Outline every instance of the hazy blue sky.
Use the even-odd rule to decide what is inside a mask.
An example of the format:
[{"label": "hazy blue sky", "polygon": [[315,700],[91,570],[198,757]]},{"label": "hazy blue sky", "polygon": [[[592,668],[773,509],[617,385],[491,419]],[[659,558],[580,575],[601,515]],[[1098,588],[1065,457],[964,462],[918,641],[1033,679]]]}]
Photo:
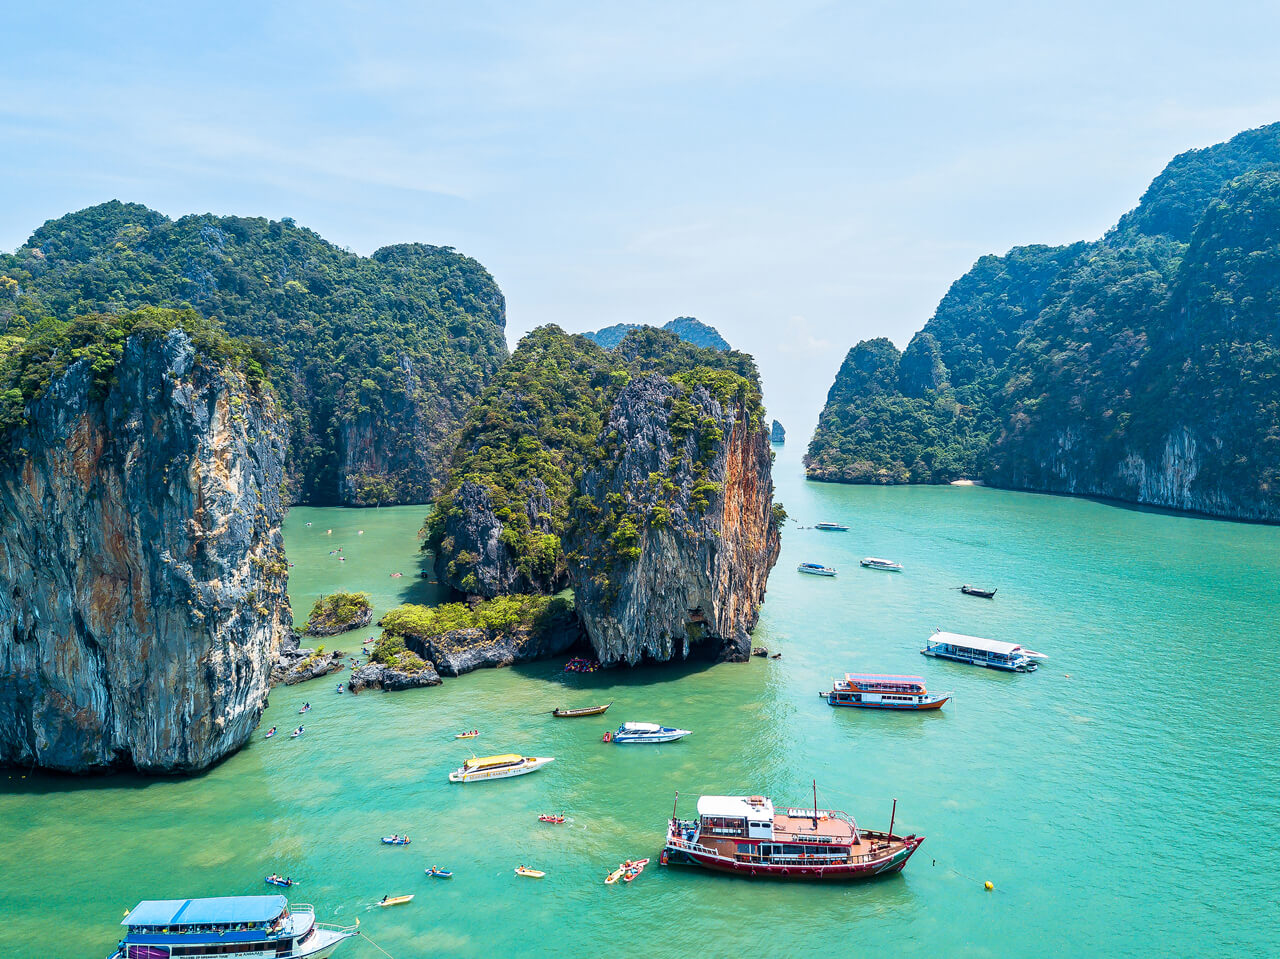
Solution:
[{"label": "hazy blue sky", "polygon": [[621,321],[661,322],[684,313],[710,322],[760,362],[770,409],[804,442],[844,352],[859,338],[886,334],[902,345],[929,316],[948,285],[980,255],[1028,242],[1061,242],[1098,236],[1127,210],[1171,155],[1280,118],[1280,5],[1272,3],[814,3],[355,3],[6,3],[0,76],[0,248],[14,249],[44,220],[111,197],[141,202],[174,216],[194,211],[289,217],[360,253],[409,239],[453,246],[485,263],[507,294],[510,339],[546,322],[577,332]]}]

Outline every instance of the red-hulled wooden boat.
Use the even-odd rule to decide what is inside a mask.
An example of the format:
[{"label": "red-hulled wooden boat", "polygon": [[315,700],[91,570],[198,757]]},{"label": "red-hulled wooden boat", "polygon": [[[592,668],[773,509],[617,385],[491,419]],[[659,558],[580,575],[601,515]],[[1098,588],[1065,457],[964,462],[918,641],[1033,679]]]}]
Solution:
[{"label": "red-hulled wooden boat", "polygon": [[675,815],[669,820],[664,856],[668,864],[688,864],[747,877],[801,880],[858,880],[893,874],[903,869],[925,837],[893,835],[893,816],[888,833],[862,829],[845,812],[817,808],[816,797],[814,808],[790,808],[779,812],[766,797],[701,796],[698,802],[698,820],[681,820]]}]

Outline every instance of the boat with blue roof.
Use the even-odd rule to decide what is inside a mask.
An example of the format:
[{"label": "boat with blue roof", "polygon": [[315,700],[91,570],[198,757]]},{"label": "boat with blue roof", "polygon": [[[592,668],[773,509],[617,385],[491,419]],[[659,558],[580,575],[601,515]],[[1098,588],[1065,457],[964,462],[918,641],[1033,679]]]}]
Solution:
[{"label": "boat with blue roof", "polygon": [[811,575],[833,577],[837,575],[838,570],[818,563],[804,562],[797,565],[798,572],[805,573]]},{"label": "boat with blue roof", "polygon": [[228,957],[271,957],[275,959],[328,959],[342,942],[358,934],[358,920],[350,926],[316,922],[314,907],[309,904],[292,904],[282,895],[141,901],[120,922],[128,930],[110,959],[224,959]]}]

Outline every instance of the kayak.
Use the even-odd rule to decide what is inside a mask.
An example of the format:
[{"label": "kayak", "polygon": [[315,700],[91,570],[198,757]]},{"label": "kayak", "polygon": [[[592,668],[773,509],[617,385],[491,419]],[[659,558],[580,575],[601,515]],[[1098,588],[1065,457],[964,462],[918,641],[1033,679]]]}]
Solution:
[{"label": "kayak", "polygon": [[622,867],[620,867],[612,872],[606,877],[605,882],[607,884],[614,884],[620,878],[621,878],[625,871]]},{"label": "kayak", "polygon": [[303,733],[297,730],[291,733],[290,738],[298,738]]},{"label": "kayak", "polygon": [[386,898],[380,901],[377,905],[384,907],[398,905],[407,903],[414,899],[414,895],[408,895]]},{"label": "kayak", "polygon": [[449,870],[445,870],[432,867],[432,868],[424,870],[425,874],[430,877],[446,879],[453,877],[453,872]]},{"label": "kayak", "polygon": [[406,845],[411,842],[410,839],[397,837],[382,837],[380,841],[384,844],[393,845]]},{"label": "kayak", "polygon": [[474,738],[479,735],[478,729],[477,731],[468,732],[455,735],[455,739],[461,739]]},{"label": "kayak", "polygon": [[631,883],[643,870],[645,866],[641,865],[628,871],[627,871],[623,877],[624,882]]},{"label": "kayak", "polygon": [[268,884],[283,887],[290,887],[295,884],[296,881],[289,879],[283,879],[276,877],[266,877],[264,881]]},{"label": "kayak", "polygon": [[533,878],[541,878],[545,876],[545,872],[525,867],[516,867],[514,871],[516,875]]},{"label": "kayak", "polygon": [[267,739],[272,738],[276,734],[276,730],[272,729],[265,734],[264,738]]},{"label": "kayak", "polygon": [[555,824],[563,824],[565,821],[565,817],[559,816],[545,815],[545,814],[538,817],[540,822]]}]

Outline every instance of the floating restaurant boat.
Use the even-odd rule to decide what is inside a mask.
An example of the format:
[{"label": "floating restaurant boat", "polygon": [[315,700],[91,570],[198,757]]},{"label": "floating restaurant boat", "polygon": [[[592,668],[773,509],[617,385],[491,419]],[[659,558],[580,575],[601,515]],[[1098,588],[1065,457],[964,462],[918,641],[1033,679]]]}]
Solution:
[{"label": "floating restaurant boat", "polygon": [[747,877],[810,880],[857,880],[900,872],[925,837],[893,835],[893,816],[888,833],[862,829],[845,812],[814,807],[775,811],[772,801],[762,796],[701,796],[697,804],[698,820],[679,820],[674,811],[668,825],[664,856],[668,864],[694,865]]},{"label": "floating restaurant boat", "polygon": [[830,522],[820,522],[815,524],[814,528],[818,530],[829,531],[848,531],[850,527],[842,524]]},{"label": "floating restaurant boat", "polygon": [[834,568],[814,563],[801,563],[796,567],[799,572],[813,575],[833,577],[836,576],[838,571]]},{"label": "floating restaurant boat", "polygon": [[888,571],[902,571],[903,568],[901,564],[885,559],[873,557],[868,557],[860,560],[860,565],[865,568],[877,569]]},{"label": "floating restaurant boat", "polygon": [[652,723],[634,722],[625,722],[613,733],[608,741],[618,744],[649,743],[662,743],[676,741],[692,733],[688,730],[667,727]]},{"label": "floating restaurant boat", "polygon": [[173,957],[278,957],[282,959],[328,959],[341,942],[358,934],[358,923],[342,926],[316,922],[313,905],[291,904],[281,895],[142,901],[120,923],[128,930],[111,959],[169,959]]},{"label": "floating restaurant boat", "polygon": [[1048,658],[1044,654],[1025,649],[1021,645],[937,630],[926,642],[926,646],[920,651],[924,655],[1009,671],[1028,672],[1038,668],[1037,660]]},{"label": "floating restaurant boat", "polygon": [[993,599],[998,589],[985,589],[967,584],[960,587],[960,591],[967,595],[983,598]]},{"label": "floating restaurant boat", "polygon": [[573,718],[603,714],[612,705],[612,701],[608,704],[569,709],[559,708],[553,710],[553,716],[560,718]]},{"label": "floating restaurant boat", "polygon": [[951,698],[951,694],[936,695],[928,693],[922,676],[911,676],[847,673],[844,679],[834,681],[832,690],[823,694],[831,706],[908,710],[929,710],[938,709]]},{"label": "floating restaurant boat", "polygon": [[449,781],[454,782],[469,782],[481,780],[508,778],[530,773],[553,761],[555,757],[525,757],[518,754],[506,754],[495,756],[469,759],[461,767],[449,774]]}]

